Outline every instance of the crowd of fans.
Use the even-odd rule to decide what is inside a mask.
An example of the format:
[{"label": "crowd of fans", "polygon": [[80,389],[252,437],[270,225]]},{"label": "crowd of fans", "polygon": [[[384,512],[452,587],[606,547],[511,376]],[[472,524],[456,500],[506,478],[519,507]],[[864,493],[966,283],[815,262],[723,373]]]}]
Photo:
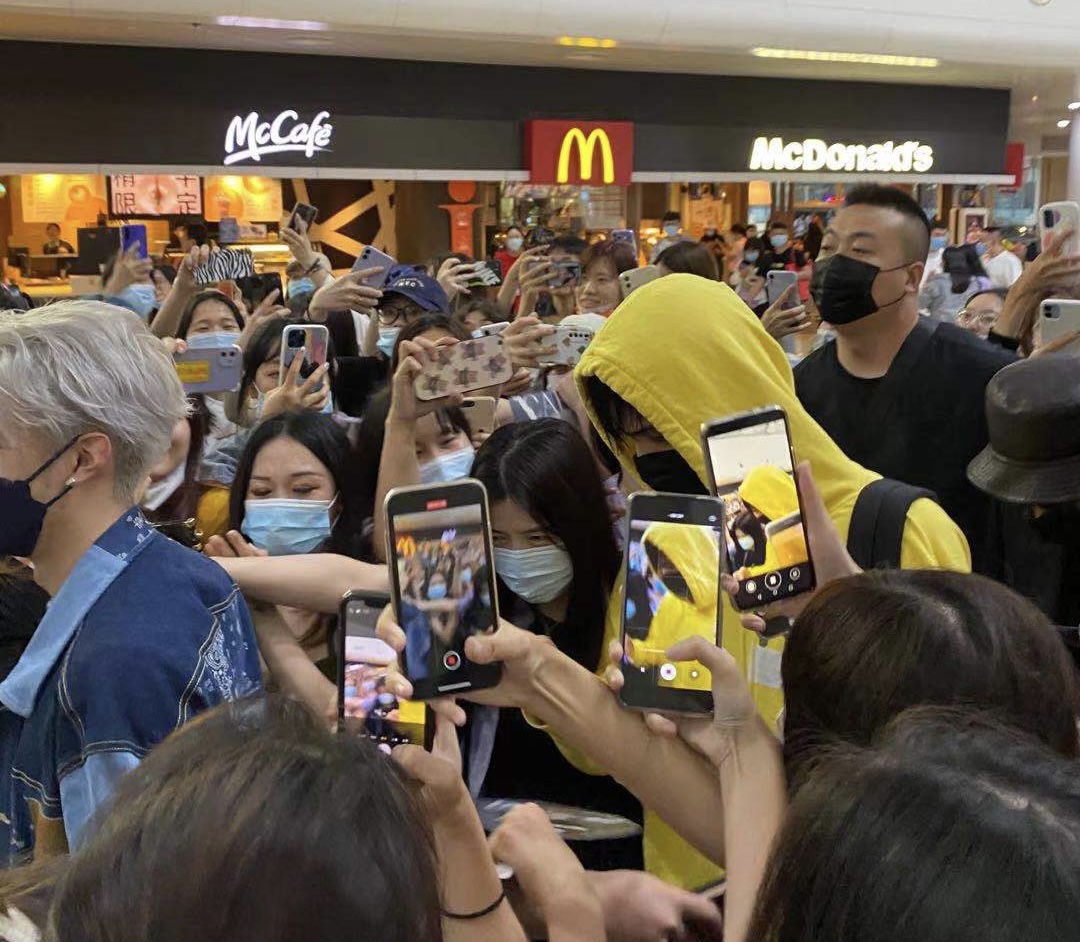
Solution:
[{"label": "crowd of fans", "polygon": [[[629,291],[623,277],[646,259],[634,242],[510,226],[492,253],[501,285],[478,285],[476,260],[463,256],[334,274],[302,223],[280,232],[292,255],[285,291],[251,303],[233,282],[197,283],[215,247],[190,237],[175,268],[125,251],[106,265],[100,296],[0,312],[0,825],[9,869],[0,881],[0,939],[69,942],[526,940],[829,942],[1065,942],[1080,924],[1080,677],[1080,364],[1077,332],[1043,344],[1038,311],[1044,299],[1080,299],[1080,259],[1066,230],[1023,261],[991,227],[960,246],[901,189],[866,184],[829,218],[684,236],[678,213],[665,215],[652,279]],[[817,590],[741,614],[730,574],[701,631],[666,652],[711,670],[714,710],[704,717],[624,709],[621,625],[627,495],[641,490],[704,496],[710,487],[698,436],[704,422],[771,405],[785,410]],[[498,599],[483,597],[484,538],[470,530],[418,538],[395,610],[383,611],[377,636],[411,663],[409,622],[454,597],[500,613],[496,630],[466,640],[468,660],[503,667],[497,686],[430,701],[433,745],[397,745],[389,758],[368,739],[338,730],[339,604],[345,592],[391,593],[385,500],[395,487],[479,480],[488,496]],[[487,418],[460,397],[423,403],[414,382],[440,350],[497,331],[514,370]],[[237,387],[218,393],[186,393],[174,359],[225,339],[243,351]],[[551,823],[558,805],[607,816],[628,826],[600,840],[577,840]],[[326,362],[309,372],[281,357],[284,331],[326,327]],[[593,334],[577,365],[550,365],[560,325]],[[854,536],[881,482],[890,485],[869,547]],[[410,680],[391,667],[386,695],[410,698]],[[795,273],[782,298],[767,293],[771,272]],[[513,808],[492,826],[481,811],[507,799]]]}]

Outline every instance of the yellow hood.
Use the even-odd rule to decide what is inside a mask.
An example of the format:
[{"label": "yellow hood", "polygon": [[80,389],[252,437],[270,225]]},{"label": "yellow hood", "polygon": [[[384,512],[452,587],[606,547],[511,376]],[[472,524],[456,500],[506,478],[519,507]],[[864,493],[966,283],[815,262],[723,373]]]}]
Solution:
[{"label": "yellow hood", "polygon": [[[586,391],[585,380],[593,375],[640,412],[683,457],[706,486],[708,482],[700,440],[700,426],[708,420],[776,404],[786,411],[797,460],[808,460],[827,509],[842,539],[846,539],[857,495],[878,476],[850,460],[807,413],[796,398],[792,370],[780,345],[767,334],[758,319],[728,286],[688,274],[667,275],[638,289],[617,309],[587,349],[573,376],[592,422],[628,473],[636,478],[633,441],[611,441],[599,427]],[[921,499],[912,505],[905,527],[901,561],[904,568],[939,568],[970,571],[970,556],[963,534],[936,503]],[[727,598],[723,602],[723,642],[751,679],[758,707],[770,723],[780,711],[779,662],[782,638],[760,649],[756,638],[743,629]]]},{"label": "yellow hood", "polygon": [[793,477],[775,466],[762,465],[751,469],[737,491],[742,500],[767,517],[769,521],[776,521],[799,510],[798,497]]},{"label": "yellow hood", "polygon": [[653,545],[665,554],[676,567],[686,582],[693,600],[690,604],[701,610],[715,610],[718,589],[719,555],[718,546],[705,531],[697,527],[656,521],[648,527],[643,536],[645,546]]}]

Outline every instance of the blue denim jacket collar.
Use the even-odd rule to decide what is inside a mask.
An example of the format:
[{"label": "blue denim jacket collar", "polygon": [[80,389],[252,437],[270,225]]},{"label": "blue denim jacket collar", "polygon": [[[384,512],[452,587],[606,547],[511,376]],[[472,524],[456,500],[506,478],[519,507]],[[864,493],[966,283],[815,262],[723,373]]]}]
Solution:
[{"label": "blue denim jacket collar", "polygon": [[111,584],[156,533],[134,506],[122,515],[81,557],[52,600],[20,659],[0,687],[0,703],[24,718],[30,717],[42,685],[70,642],[87,613]]}]

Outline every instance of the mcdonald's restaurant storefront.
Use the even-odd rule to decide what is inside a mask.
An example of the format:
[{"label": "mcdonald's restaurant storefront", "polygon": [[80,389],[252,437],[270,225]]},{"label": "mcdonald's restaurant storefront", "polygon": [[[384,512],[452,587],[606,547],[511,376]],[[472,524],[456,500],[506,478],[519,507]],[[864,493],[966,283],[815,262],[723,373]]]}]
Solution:
[{"label": "mcdonald's restaurant storefront", "polygon": [[[665,210],[680,209],[688,233],[792,208],[801,193],[873,178],[918,187],[921,193],[1015,181],[1005,164],[1010,93],[1000,90],[677,74],[634,73],[253,53],[1,42],[9,100],[19,102],[18,115],[0,125],[0,241],[32,244],[43,235],[45,221],[58,221],[69,243],[80,222],[141,218],[157,226],[150,240],[164,242],[177,218],[237,219],[246,237],[271,236],[281,213],[298,197],[320,207],[316,233],[337,267],[347,267],[362,244],[374,244],[404,259],[424,258],[451,247],[487,255],[500,228],[512,221],[585,233],[622,226],[638,228],[647,241]],[[49,81],[41,81],[41,62],[49,62]]]}]

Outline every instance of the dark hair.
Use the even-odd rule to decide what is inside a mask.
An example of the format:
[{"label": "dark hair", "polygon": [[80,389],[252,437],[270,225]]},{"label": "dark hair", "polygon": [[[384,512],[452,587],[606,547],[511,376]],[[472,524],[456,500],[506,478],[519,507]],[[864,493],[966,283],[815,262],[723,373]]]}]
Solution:
[{"label": "dark hair", "polygon": [[673,210],[668,210],[663,215],[661,225],[673,221],[677,221],[681,222],[681,212]]},{"label": "dark hair", "polygon": [[762,238],[753,236],[748,236],[744,246],[744,255],[746,251],[755,250],[762,254],[766,249],[766,244]]},{"label": "dark hair", "polygon": [[506,319],[502,312],[494,302],[481,297],[476,297],[468,299],[455,310],[455,319],[460,322],[464,329],[464,319],[473,313],[479,313],[490,323],[498,323]]},{"label": "dark hair", "polygon": [[[983,942],[992,939],[1057,942],[1075,939],[1080,906],[1080,783],[1075,762],[1058,757],[1029,737],[956,712],[924,709],[910,712],[895,723],[877,749],[841,750],[815,771],[793,801],[773,850],[746,937],[761,942]],[[1037,676],[1026,680],[1037,688]]]},{"label": "dark hair", "polygon": [[1004,301],[1007,297],[1009,293],[1008,289],[1000,288],[990,288],[974,292],[965,300],[965,307],[979,297],[985,295],[993,295]]},{"label": "dark hair", "polygon": [[516,223],[512,223],[507,226],[505,230],[505,234],[508,235],[510,231],[515,229],[522,233],[524,237],[524,228]]},{"label": "dark hair", "polygon": [[205,223],[198,222],[184,224],[188,238],[200,246],[205,245],[208,240],[208,230]]},{"label": "dark hair", "polygon": [[930,224],[924,212],[916,200],[907,193],[893,186],[869,183],[856,186],[846,193],[845,206],[850,207],[859,205],[891,209],[903,215],[912,224],[906,227],[908,234],[905,240],[905,247],[913,261],[925,261],[929,253],[931,232]]},{"label": "dark hair", "polygon": [[257,455],[268,442],[283,437],[292,439],[310,451],[329,471],[337,491],[340,512],[328,541],[319,551],[339,554],[358,559],[367,558],[369,548],[365,533],[366,522],[373,516],[374,488],[362,489],[360,477],[352,473],[351,448],[346,432],[331,416],[309,410],[298,410],[279,414],[259,423],[252,431],[240,456],[230,494],[230,529],[240,530],[244,519],[246,497]]},{"label": "dark hair", "polygon": [[982,231],[989,233],[998,234],[1002,231],[1002,227],[998,225],[987,225],[982,227]]},{"label": "dark hair", "polygon": [[646,421],[639,411],[627,402],[595,375],[590,375],[585,378],[585,393],[601,431],[616,442],[623,441],[635,434]]},{"label": "dark hair", "polygon": [[152,268],[152,271],[160,272],[170,285],[174,282],[177,275],[176,269],[173,265],[164,263],[156,265]]},{"label": "dark hair", "polygon": [[1073,664],[1054,627],[1032,603],[998,582],[976,575],[926,570],[885,570],[868,572],[828,585],[816,595],[795,623],[785,650],[782,671],[785,696],[784,749],[789,768],[795,774],[830,738],[865,746],[901,711],[915,705],[963,706],[991,712],[999,719],[1035,735],[1060,754],[1075,757],[1078,753],[1077,715],[1080,711],[1080,690]]},{"label": "dark hair", "polygon": [[212,301],[223,304],[229,309],[235,318],[240,329],[245,326],[246,318],[240,307],[231,297],[216,289],[205,289],[194,294],[185,307],[175,336],[185,340],[197,309],[204,302]]},{"label": "dark hair", "polygon": [[60,224],[56,222],[48,222],[45,227],[46,231],[53,228],[60,229]]},{"label": "dark hair", "polygon": [[592,672],[601,664],[607,604],[618,574],[620,557],[614,538],[603,484],[591,451],[577,428],[562,419],[546,418],[499,427],[479,449],[471,474],[485,485],[491,504],[509,499],[559,540],[571,558],[574,575],[566,620],[551,633],[555,646]]},{"label": "dark hair", "polygon": [[443,329],[459,341],[470,339],[470,335],[460,320],[449,315],[437,312],[426,312],[402,328],[395,342],[394,353],[391,360],[389,376],[393,376],[400,362],[398,352],[402,341],[411,341],[426,331],[436,329]]},{"label": "dark hair", "polygon": [[580,258],[589,246],[586,240],[574,235],[564,235],[555,238],[549,243],[550,247],[549,251],[560,251]]},{"label": "dark hair", "polygon": [[583,273],[594,263],[603,259],[610,260],[617,274],[639,267],[636,253],[632,245],[626,242],[607,239],[589,245],[581,255],[580,261]]},{"label": "dark hair", "polygon": [[[275,356],[275,347],[280,353],[281,335],[286,326],[311,324],[307,319],[283,316],[276,316],[265,321],[248,341],[244,349],[243,364],[243,374],[238,396],[243,407],[250,388],[254,385],[256,373],[260,366]],[[334,387],[337,378],[336,353],[331,334],[328,342],[327,355],[330,366],[331,393],[336,397]]]},{"label": "dark hair", "polygon": [[665,249],[656,259],[656,264],[662,265],[674,273],[688,273],[719,282],[720,276],[715,254],[702,244],[689,241],[681,241]]},{"label": "dark hair", "polygon": [[964,244],[957,246],[949,246],[943,251],[942,262],[943,272],[951,276],[951,294],[963,294],[969,290],[971,282],[974,277],[987,277],[987,274],[973,245]]},{"label": "dark hair", "polygon": [[934,217],[929,223],[930,230],[943,229],[948,230],[948,225],[945,221],[938,217]]},{"label": "dark hair", "polygon": [[769,222],[767,228],[768,232],[774,229],[782,229],[787,232],[790,228],[787,222],[781,219],[774,219]]},{"label": "dark hair", "polygon": [[97,818],[97,831],[71,860],[57,887],[50,920],[56,942],[187,942],[195,938],[249,942],[354,942],[363,938],[390,942],[441,942],[437,863],[433,837],[413,787],[368,738],[334,734],[294,700],[258,697],[222,705],[169,737],[121,780],[106,815]]},{"label": "dark hair", "polygon": [[745,238],[747,235],[748,229],[746,225],[737,222],[730,225],[730,231]]}]

